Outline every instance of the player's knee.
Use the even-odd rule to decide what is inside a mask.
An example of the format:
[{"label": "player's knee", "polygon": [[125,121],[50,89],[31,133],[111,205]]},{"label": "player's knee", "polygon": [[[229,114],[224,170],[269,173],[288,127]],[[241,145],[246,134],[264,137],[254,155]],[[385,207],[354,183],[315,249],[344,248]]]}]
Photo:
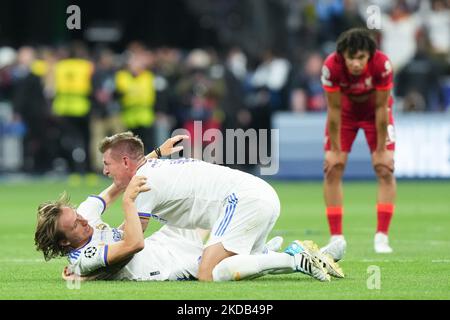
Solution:
[{"label": "player's knee", "polygon": [[342,164],[337,164],[327,169],[325,176],[326,181],[330,183],[339,181],[341,180],[344,173],[345,166]]},{"label": "player's knee", "polygon": [[386,166],[384,165],[378,165],[374,167],[375,172],[377,176],[381,181],[389,183],[389,182],[393,181],[394,177],[394,175],[393,171]]}]

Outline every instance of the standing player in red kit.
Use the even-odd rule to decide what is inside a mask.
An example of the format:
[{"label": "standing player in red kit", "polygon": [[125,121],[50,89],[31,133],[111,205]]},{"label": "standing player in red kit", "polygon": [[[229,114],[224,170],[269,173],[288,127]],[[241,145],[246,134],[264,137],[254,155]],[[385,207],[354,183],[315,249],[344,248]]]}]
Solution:
[{"label": "standing player in red kit", "polygon": [[374,242],[374,248],[377,253],[388,253],[392,252],[388,239],[388,229],[394,210],[394,205],[396,193],[396,180],[394,174],[394,152],[395,148],[391,90],[393,86],[393,73],[390,61],[384,53],[376,49],[376,43],[367,29],[350,29],[338,37],[336,51],[328,56],[324,63],[322,71],[322,84],[326,93],[328,113],[325,143],[324,180],[324,193],[327,216],[331,234],[330,242],[338,240],[343,242],[344,249],[346,245],[342,232],[343,196],[342,178],[351,147],[359,129],[363,129],[371,154],[372,164],[378,180],[377,215],[378,222]]}]

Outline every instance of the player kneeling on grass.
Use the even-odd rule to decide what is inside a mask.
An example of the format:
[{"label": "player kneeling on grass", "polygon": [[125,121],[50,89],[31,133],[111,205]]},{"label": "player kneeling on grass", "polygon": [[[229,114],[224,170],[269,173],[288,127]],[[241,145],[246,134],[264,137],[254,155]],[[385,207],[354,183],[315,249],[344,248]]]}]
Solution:
[{"label": "player kneeling on grass", "polygon": [[[140,193],[136,199],[136,207],[141,217],[152,217],[165,224],[184,229],[202,229],[211,230],[210,236],[202,253],[197,278],[202,281],[213,281],[215,268],[225,259],[238,255],[233,259],[240,262],[243,256],[252,257],[262,253],[267,236],[272,229],[280,213],[280,204],[278,196],[274,189],[262,179],[240,171],[190,158],[172,160],[148,159],[144,156],[144,147],[142,141],[130,132],[125,132],[103,139],[99,149],[103,153],[104,167],[104,174],[112,178],[117,186],[126,186],[135,175],[144,176],[150,191]],[[293,244],[289,253],[294,256],[296,270],[307,273],[322,281],[328,280],[329,276],[316,257],[303,250],[301,245]],[[263,268],[280,268],[279,262],[284,266],[293,259],[282,253],[278,259],[267,259]]]}]

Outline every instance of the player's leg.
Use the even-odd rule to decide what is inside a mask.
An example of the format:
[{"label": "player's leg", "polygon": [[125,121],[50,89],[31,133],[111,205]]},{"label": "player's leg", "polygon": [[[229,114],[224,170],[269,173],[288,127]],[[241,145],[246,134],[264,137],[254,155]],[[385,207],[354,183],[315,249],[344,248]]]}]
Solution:
[{"label": "player's leg", "polygon": [[[279,215],[280,209],[280,205],[278,197],[275,191],[266,182],[255,180],[248,183],[240,192],[232,193],[227,199],[222,213],[219,217],[212,229],[210,237],[206,245],[200,264],[198,279],[207,281],[212,280],[212,271],[216,265],[224,259],[237,254],[245,255],[252,253],[263,253],[267,236],[273,227]],[[256,197],[255,195],[261,196],[261,198]]]},{"label": "player's leg", "polygon": [[214,281],[232,281],[252,279],[263,276],[267,274],[282,274],[295,272],[295,265],[293,257],[285,253],[271,252],[266,254],[252,255],[236,255],[229,258],[225,259],[216,266],[213,271],[213,277]]},{"label": "player's leg", "polygon": [[[397,185],[393,169],[386,165],[374,165],[374,170],[377,177],[378,184],[377,203],[376,209],[377,211],[377,228],[374,243],[375,251],[379,253],[388,253],[392,252],[392,248],[389,246],[388,235],[389,226],[394,212]],[[390,114],[390,123],[388,127],[388,139],[386,144],[388,163],[394,163],[394,158],[395,142],[393,121],[392,114]],[[375,151],[377,143],[377,138],[376,129],[374,123],[365,125],[364,130],[368,144],[372,152],[372,163],[374,163],[373,158],[373,152]]]},{"label": "player's leg", "polygon": [[[343,119],[341,126],[341,138],[342,158],[339,164],[332,166],[327,166],[324,175],[323,189],[326,208],[326,214],[329,226],[331,237],[330,243],[331,242],[338,239],[344,240],[342,229],[343,207],[343,188],[342,179],[348,158],[348,154],[351,150],[351,147],[359,129],[350,121]],[[328,130],[326,130],[325,159],[328,158],[330,151],[330,143],[328,135]]]},{"label": "player's leg", "polygon": [[236,253],[229,251],[225,249],[222,243],[216,243],[205,248],[202,255],[199,267],[198,276],[198,280],[203,281],[213,281],[213,270],[216,266],[218,264],[223,260],[232,256],[236,255]]},{"label": "player's leg", "polygon": [[[396,194],[396,179],[393,171],[384,166],[375,166],[374,168],[378,181],[377,208],[376,206],[377,214],[377,228],[374,243],[374,248],[377,253],[390,253],[394,250],[389,246],[388,235],[389,228],[394,211]],[[388,150],[389,157],[393,163],[394,160],[394,150]]]},{"label": "player's leg", "polygon": [[298,272],[306,274],[320,281],[329,281],[330,279],[326,269],[321,263],[310,251],[303,247],[301,242],[295,241],[282,253],[270,252],[267,254],[245,255],[236,255],[229,258],[225,259],[214,268],[213,273],[213,277],[214,281],[232,281],[253,279],[259,277],[269,274],[284,274]]}]

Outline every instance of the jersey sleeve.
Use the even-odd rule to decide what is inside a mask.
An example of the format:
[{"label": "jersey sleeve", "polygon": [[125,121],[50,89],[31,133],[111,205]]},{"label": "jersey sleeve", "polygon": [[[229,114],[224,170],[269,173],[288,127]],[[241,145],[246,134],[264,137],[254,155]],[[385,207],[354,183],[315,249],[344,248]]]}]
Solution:
[{"label": "jersey sleeve", "polygon": [[336,62],[335,61],[335,57],[334,55],[330,55],[325,61],[322,67],[321,82],[323,87],[325,91],[330,92],[338,91],[340,90],[339,83],[339,69]]},{"label": "jersey sleeve", "polygon": [[147,219],[151,217],[156,203],[156,193],[155,191],[151,189],[152,190],[142,193],[140,193],[137,197],[135,201],[136,206],[139,217],[142,218]]},{"label": "jersey sleeve", "polygon": [[375,69],[374,74],[375,72],[374,79],[374,86],[376,90],[388,90],[392,89],[393,85],[393,70],[392,65],[390,61],[386,55],[380,53],[377,58],[374,65]]},{"label": "jersey sleeve", "polygon": [[82,250],[76,260],[72,265],[72,271],[82,276],[86,276],[100,268],[108,266],[107,259],[108,245],[100,244],[88,244],[86,248]]},{"label": "jersey sleeve", "polygon": [[84,217],[88,222],[89,224],[94,225],[98,223],[101,219],[101,216],[104,211],[106,207],[106,203],[101,197],[92,195],[79,205],[77,209],[77,213]]}]

